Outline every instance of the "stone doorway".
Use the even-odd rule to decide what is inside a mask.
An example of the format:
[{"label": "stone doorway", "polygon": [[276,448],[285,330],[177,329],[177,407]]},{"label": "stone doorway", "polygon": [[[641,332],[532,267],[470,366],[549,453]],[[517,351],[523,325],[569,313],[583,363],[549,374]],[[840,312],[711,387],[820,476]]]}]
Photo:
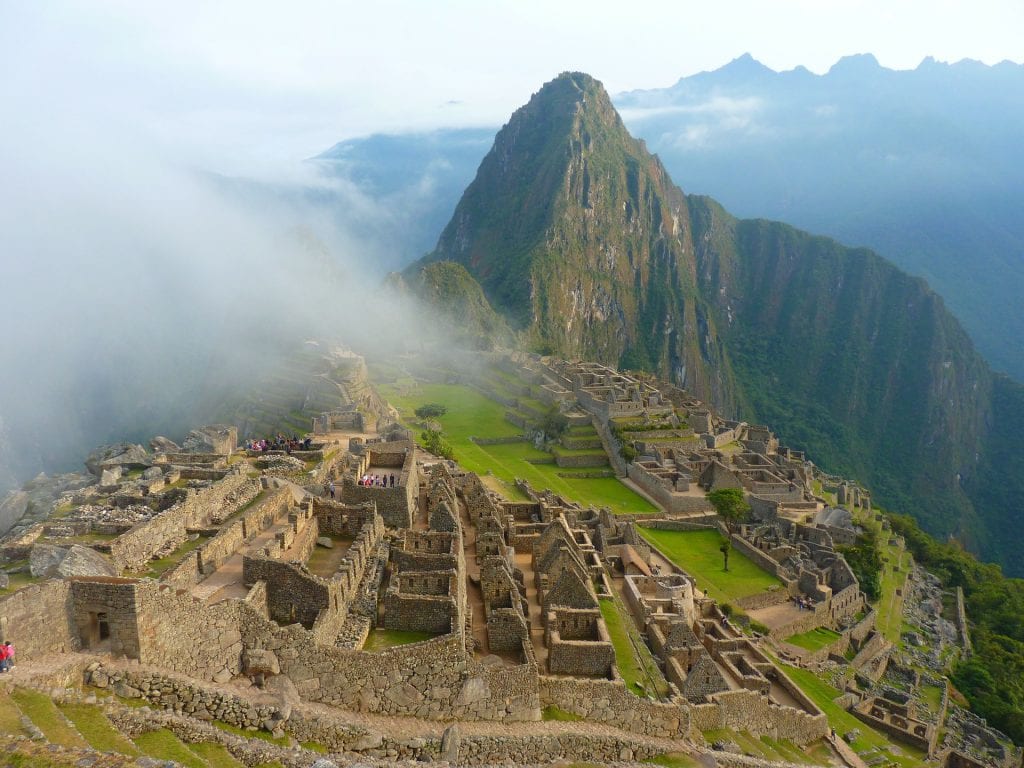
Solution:
[{"label": "stone doorway", "polygon": [[110,627],[107,613],[99,611],[89,612],[89,621],[86,629],[85,644],[87,648],[94,649],[98,647],[102,644],[109,644],[110,634]]}]

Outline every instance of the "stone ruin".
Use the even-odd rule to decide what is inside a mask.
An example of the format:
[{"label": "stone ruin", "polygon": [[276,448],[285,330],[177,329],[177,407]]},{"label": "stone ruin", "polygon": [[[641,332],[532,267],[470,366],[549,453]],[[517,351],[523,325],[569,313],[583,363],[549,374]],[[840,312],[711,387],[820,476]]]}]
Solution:
[{"label": "stone ruin", "polygon": [[[413,442],[348,435],[331,443],[336,422],[327,422],[312,449],[291,454],[302,466],[291,471],[273,465],[276,456],[237,450],[231,429],[198,429],[182,447],[158,439],[153,453],[124,445],[95,455],[95,484],[67,490],[61,516],[26,527],[0,542],[0,553],[8,563],[40,563],[34,582],[0,599],[0,639],[14,639],[23,662],[75,650],[97,660],[83,672],[89,682],[143,699],[155,710],[194,715],[215,706],[236,725],[305,734],[315,707],[326,704],[339,718],[318,725],[317,738],[345,750],[390,750],[413,759],[437,755],[438,745],[412,745],[353,731],[345,712],[449,720],[535,722],[549,706],[630,733],[628,747],[621,736],[583,739],[565,755],[574,759],[608,759],[610,745],[634,757],[649,756],[642,739],[688,739],[693,732],[735,727],[804,744],[827,735],[826,717],[681,571],[659,572],[633,522],[520,484],[529,501],[509,502],[496,497],[475,474],[421,456]],[[793,587],[827,605],[828,618],[847,614],[855,601],[840,604],[857,584],[830,546],[830,532],[775,514],[746,529],[738,539],[771,561]],[[768,431],[737,424],[724,428],[762,450],[715,457],[704,453],[672,454],[678,483],[726,482],[726,475],[754,484],[776,511],[792,502],[772,498],[773,482],[801,482],[799,457],[781,452]],[[553,398],[581,397],[596,409],[668,417],[673,401],[649,384],[584,365],[569,367],[549,361],[536,370],[565,389],[551,388]],[[664,690],[627,688],[605,614],[610,609],[635,626],[637,642],[646,642],[664,679]],[[242,704],[223,707],[224,698],[251,687],[276,701],[258,719]],[[425,639],[373,651],[371,642],[386,632],[414,633]],[[93,571],[59,569],[85,549],[100,563]],[[395,486],[367,486],[358,480],[372,473],[396,475]],[[493,761],[508,760],[512,747],[493,745]],[[57,547],[54,567],[41,565]],[[287,707],[275,691],[289,690]]]}]

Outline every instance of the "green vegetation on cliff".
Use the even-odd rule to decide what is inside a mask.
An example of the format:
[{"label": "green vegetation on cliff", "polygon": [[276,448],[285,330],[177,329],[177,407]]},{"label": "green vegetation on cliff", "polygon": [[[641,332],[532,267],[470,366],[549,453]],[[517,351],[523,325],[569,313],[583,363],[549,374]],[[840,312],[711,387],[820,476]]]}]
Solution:
[{"label": "green vegetation on cliff", "polygon": [[940,543],[922,531],[912,517],[891,515],[892,530],[903,536],[907,546],[918,562],[941,578],[946,589],[961,587],[965,595],[967,616],[971,627],[972,655],[958,664],[952,677],[953,683],[967,697],[973,710],[987,719],[990,724],[1002,730],[1018,744],[1024,743],[1024,580],[1004,577],[997,566],[978,562],[974,557],[954,545]]}]

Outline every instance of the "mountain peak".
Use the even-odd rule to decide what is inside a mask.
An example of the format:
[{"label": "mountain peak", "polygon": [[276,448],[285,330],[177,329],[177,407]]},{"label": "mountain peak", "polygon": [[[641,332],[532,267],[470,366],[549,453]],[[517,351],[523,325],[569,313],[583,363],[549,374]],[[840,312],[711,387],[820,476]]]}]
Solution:
[{"label": "mountain peak", "polygon": [[774,70],[768,67],[756,59],[748,52],[736,58],[717,70],[720,73],[726,73],[746,76],[768,74],[775,74]]},{"label": "mountain peak", "polygon": [[882,69],[882,68],[876,57],[870,53],[862,53],[845,56],[839,59],[828,71],[827,75],[859,75],[857,76],[869,75]]}]

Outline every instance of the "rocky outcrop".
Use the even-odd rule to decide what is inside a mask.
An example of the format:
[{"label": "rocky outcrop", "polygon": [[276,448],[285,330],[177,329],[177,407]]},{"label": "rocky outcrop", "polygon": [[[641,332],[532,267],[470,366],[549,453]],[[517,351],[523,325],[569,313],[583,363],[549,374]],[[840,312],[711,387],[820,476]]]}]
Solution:
[{"label": "rocky outcrop", "polygon": [[124,442],[101,446],[93,450],[85,460],[85,466],[92,475],[100,477],[104,469],[116,466],[136,468],[148,467],[151,463],[149,456],[141,445]]},{"label": "rocky outcrop", "polygon": [[184,452],[193,453],[209,453],[230,454],[237,445],[238,431],[236,427],[222,424],[214,424],[201,427],[190,431],[183,442],[181,447]]},{"label": "rocky outcrop", "polygon": [[118,576],[117,569],[100,553],[90,548],[76,545],[66,548],[41,543],[33,546],[30,555],[30,572],[33,577],[40,578],[86,576]]},{"label": "rocky outcrop", "polygon": [[7,531],[24,515],[28,508],[29,502],[29,497],[27,493],[23,491],[11,491],[7,495],[0,503],[0,534]]}]

